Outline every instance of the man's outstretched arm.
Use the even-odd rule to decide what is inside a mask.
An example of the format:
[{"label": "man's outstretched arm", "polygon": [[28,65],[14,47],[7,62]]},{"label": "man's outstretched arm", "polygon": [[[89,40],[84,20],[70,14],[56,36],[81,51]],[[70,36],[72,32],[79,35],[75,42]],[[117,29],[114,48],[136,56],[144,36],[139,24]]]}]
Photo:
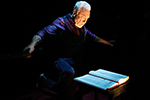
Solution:
[{"label": "man's outstretched arm", "polygon": [[115,42],[115,40],[107,41],[97,36],[96,36],[94,40],[94,41],[105,44],[112,46],[114,45],[109,42]]},{"label": "man's outstretched arm", "polygon": [[43,40],[42,39],[39,35],[34,35],[31,42],[28,46],[24,48],[24,51],[29,49],[29,52],[30,54],[34,51],[34,47]]}]

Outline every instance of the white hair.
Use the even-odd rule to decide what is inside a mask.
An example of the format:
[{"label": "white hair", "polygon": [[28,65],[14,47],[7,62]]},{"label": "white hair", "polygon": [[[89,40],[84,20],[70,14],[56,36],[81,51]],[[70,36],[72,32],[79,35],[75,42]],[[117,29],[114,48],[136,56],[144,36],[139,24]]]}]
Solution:
[{"label": "white hair", "polygon": [[91,8],[91,5],[85,1],[80,1],[76,2],[76,3],[73,10],[77,11],[77,13],[79,13],[81,9],[88,9],[90,12]]}]

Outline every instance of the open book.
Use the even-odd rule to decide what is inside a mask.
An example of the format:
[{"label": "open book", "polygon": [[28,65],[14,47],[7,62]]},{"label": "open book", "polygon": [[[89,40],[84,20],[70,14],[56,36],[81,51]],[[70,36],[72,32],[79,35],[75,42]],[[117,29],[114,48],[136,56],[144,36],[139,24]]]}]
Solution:
[{"label": "open book", "polygon": [[79,82],[87,84],[101,89],[106,90],[111,89],[124,83],[128,81],[129,80],[129,76],[124,75],[109,71],[102,69],[101,69],[94,71],[90,71],[89,74],[88,74],[78,77],[77,77],[73,79]]}]

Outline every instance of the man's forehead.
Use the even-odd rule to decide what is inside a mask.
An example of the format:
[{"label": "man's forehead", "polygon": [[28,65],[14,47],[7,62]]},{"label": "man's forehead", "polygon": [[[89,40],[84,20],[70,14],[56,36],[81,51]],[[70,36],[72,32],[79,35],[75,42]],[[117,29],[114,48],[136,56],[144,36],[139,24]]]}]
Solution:
[{"label": "man's forehead", "polygon": [[85,17],[90,17],[90,11],[87,9],[82,9],[80,12],[80,14],[87,16]]}]

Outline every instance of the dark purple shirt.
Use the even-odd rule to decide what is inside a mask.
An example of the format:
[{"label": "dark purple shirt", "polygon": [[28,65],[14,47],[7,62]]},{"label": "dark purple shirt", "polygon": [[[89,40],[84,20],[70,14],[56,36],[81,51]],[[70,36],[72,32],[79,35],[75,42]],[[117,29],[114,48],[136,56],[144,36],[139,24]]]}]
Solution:
[{"label": "dark purple shirt", "polygon": [[75,25],[72,17],[71,14],[68,14],[68,15],[61,17],[59,17],[49,25],[36,34],[42,37],[42,39],[48,38],[46,39],[55,38],[57,39],[58,50],[57,53],[59,58],[74,58],[77,62],[77,58],[79,60],[82,54],[83,49],[85,40],[94,40],[96,35],[92,33],[84,26],[81,28],[77,28]]}]

